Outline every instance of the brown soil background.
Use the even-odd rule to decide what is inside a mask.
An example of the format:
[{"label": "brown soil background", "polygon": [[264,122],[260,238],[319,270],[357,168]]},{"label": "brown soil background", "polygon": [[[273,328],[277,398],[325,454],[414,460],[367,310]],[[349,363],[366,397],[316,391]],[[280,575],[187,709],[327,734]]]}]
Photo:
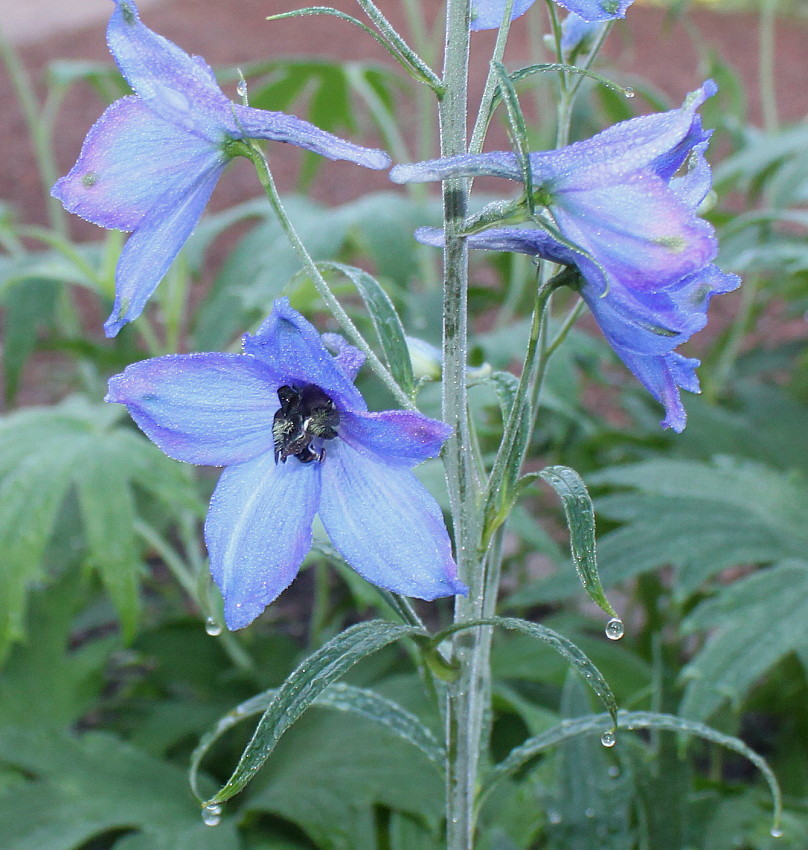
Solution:
[{"label": "brown soil background", "polygon": [[[377,43],[353,26],[333,18],[315,17],[269,23],[265,16],[291,10],[298,5],[294,0],[166,0],[143,10],[143,21],[190,52],[202,55],[215,67],[234,67],[241,63],[287,56],[312,56],[391,63],[389,58]],[[670,22],[662,10],[636,5],[611,34],[605,51],[610,63],[623,75],[637,74],[649,80],[676,103],[688,91],[700,84],[705,75],[704,57],[713,50],[741,74],[749,98],[751,122],[759,124],[761,112],[757,80],[758,38],[757,17],[753,14],[731,14],[692,9],[682,21]],[[0,68],[0,149],[3,153],[0,169],[0,197],[12,203],[20,222],[45,224],[43,192],[27,138],[25,122],[4,69]],[[780,19],[777,28],[776,88],[779,113],[784,123],[802,120],[808,113],[808,19]],[[47,63],[56,59],[110,61],[104,38],[105,20],[92,25],[30,43],[20,49],[35,85],[40,86]],[[62,107],[55,144],[62,174],[74,163],[86,131],[102,111],[97,95],[88,88],[77,86]],[[391,188],[384,175],[337,163],[320,172],[311,193],[328,203],[339,203],[373,189]],[[212,205],[217,209],[255,194],[255,180],[247,163],[238,163],[220,183]],[[480,91],[493,39],[491,33],[477,33],[473,39],[472,91]],[[511,68],[531,62],[524,19],[513,26],[506,59]],[[272,152],[274,168],[282,188],[291,188],[283,162],[293,163],[294,151],[275,144]],[[403,4],[382,0],[379,5],[394,23],[404,27]],[[427,20],[432,23],[443,4],[438,0],[423,0]],[[362,16],[357,4],[344,0],[334,5],[354,15]],[[80,238],[92,238],[93,229],[77,221],[75,233]],[[529,14],[541,14],[540,3]]]}]

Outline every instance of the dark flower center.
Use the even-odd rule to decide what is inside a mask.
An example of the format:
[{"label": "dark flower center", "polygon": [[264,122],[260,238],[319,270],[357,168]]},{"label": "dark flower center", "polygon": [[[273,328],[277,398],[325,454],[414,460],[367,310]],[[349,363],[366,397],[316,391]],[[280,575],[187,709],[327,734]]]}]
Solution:
[{"label": "dark flower center", "polygon": [[324,391],[315,385],[306,385],[300,388],[286,384],[277,389],[280,406],[273,419],[273,433],[275,462],[285,462],[291,455],[304,464],[315,460],[322,462],[325,457],[325,449],[322,445],[322,441],[333,439],[337,436],[337,428],[339,424],[339,414],[333,401]]}]

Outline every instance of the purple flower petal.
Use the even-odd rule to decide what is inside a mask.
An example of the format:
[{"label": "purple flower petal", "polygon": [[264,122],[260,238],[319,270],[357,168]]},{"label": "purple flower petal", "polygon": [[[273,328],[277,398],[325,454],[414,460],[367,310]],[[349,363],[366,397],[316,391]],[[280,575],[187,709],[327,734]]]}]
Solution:
[{"label": "purple flower petal", "polygon": [[223,353],[169,355],[132,364],[121,374],[111,377],[106,401],[124,404],[141,430],[169,456],[189,463],[220,466],[241,463],[273,449],[273,416],[279,404],[271,373],[263,363],[249,356]]},{"label": "purple flower petal", "polygon": [[192,57],[172,42],[141,24],[136,6],[131,0],[114,0],[116,7],[111,17],[107,32],[108,46],[123,75],[136,94],[141,97],[150,110],[189,134],[197,135],[217,145],[225,141],[227,135],[237,133],[230,102],[221,91],[210,68],[200,57]]},{"label": "purple flower petal", "polygon": [[338,360],[329,353],[315,328],[290,306],[287,298],[275,300],[271,315],[262,325],[255,336],[244,335],[244,351],[262,360],[279,376],[279,382],[301,387],[307,384],[319,386],[337,405],[340,410],[366,410],[366,404],[350,378],[341,368]]},{"label": "purple flower petal", "polygon": [[332,333],[323,333],[320,340],[330,351],[334,352],[334,358],[340,368],[351,381],[355,380],[365,361],[365,355],[361,350],[350,344],[340,334]]},{"label": "purple flower petal", "polygon": [[611,20],[625,17],[625,11],[635,0],[554,0],[558,5],[570,12],[576,14],[587,22],[594,22]]},{"label": "purple flower petal", "polygon": [[[497,29],[502,25],[505,14],[506,0],[471,0],[471,19],[470,30],[475,31]],[[514,20],[524,14],[533,4],[536,0],[513,0],[510,19]]]},{"label": "purple flower petal", "polygon": [[156,115],[139,98],[129,96],[114,102],[89,131],[78,159],[72,170],[54,185],[50,193],[62,202],[67,210],[103,227],[132,231],[161,197],[185,181],[193,181],[198,173],[210,169],[220,156],[206,141],[197,139]]},{"label": "purple flower petal", "polygon": [[116,268],[116,296],[112,311],[104,327],[107,337],[114,337],[124,325],[140,315],[150,297],[170,267],[174,259],[197,224],[224,167],[223,163],[216,161],[208,170],[190,174],[194,179],[191,184],[174,187],[172,191],[161,196],[126,242]]},{"label": "purple flower petal", "polygon": [[439,454],[443,444],[451,433],[451,427],[442,422],[431,419],[415,411],[385,411],[377,413],[349,412],[341,414],[340,437],[355,450],[362,453],[369,453],[372,458],[391,465],[412,467]]},{"label": "purple flower petal", "polygon": [[289,142],[332,160],[347,160],[371,169],[381,170],[389,167],[391,163],[389,156],[381,150],[367,148],[351,143],[323,130],[308,122],[291,115],[280,112],[271,112],[235,104],[233,108],[240,138],[268,139],[283,142]]},{"label": "purple flower petal", "polygon": [[392,467],[368,452],[359,452],[342,440],[328,446],[328,454],[322,465],[322,491],[319,514],[334,545],[355,570],[373,584],[404,595],[429,600],[468,591],[458,579],[447,532],[437,503],[412,473],[405,469]]},{"label": "purple flower petal", "polygon": [[233,631],[249,625],[294,579],[312,541],[311,526],[319,498],[321,465],[317,463],[303,464],[294,459],[276,465],[271,451],[248,462],[229,467],[224,471],[213,495],[205,527],[205,538],[210,557],[211,572],[224,598],[225,623]]}]

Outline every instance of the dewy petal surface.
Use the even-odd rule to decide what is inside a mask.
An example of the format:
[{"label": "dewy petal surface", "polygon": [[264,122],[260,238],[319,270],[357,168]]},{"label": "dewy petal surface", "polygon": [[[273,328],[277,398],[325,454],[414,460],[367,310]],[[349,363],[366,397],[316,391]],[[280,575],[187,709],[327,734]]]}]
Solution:
[{"label": "dewy petal surface", "polygon": [[451,428],[446,423],[431,419],[416,411],[385,411],[381,412],[346,412],[341,415],[340,437],[355,450],[361,453],[369,453],[373,458],[392,465],[402,465],[409,468],[438,455],[445,441],[451,433]]},{"label": "dewy petal surface", "polygon": [[448,536],[440,510],[434,499],[412,473],[405,469],[391,467],[369,454],[358,452],[341,439],[329,444],[327,457],[322,464],[322,491],[319,514],[332,542],[353,569],[373,584],[403,595],[429,600],[468,591],[458,579]]},{"label": "dewy petal surface", "polygon": [[137,97],[129,96],[114,102],[89,131],[76,164],[71,171],[53,186],[52,195],[60,200],[67,210],[103,227],[132,231],[153,206],[174,184],[195,180],[199,171],[209,168],[216,157],[208,142],[197,139],[156,115]]},{"label": "dewy petal surface", "polygon": [[340,410],[367,410],[366,404],[350,378],[341,368],[338,360],[326,348],[317,330],[296,311],[292,309],[287,298],[275,300],[271,316],[264,322],[255,336],[244,335],[244,351],[262,360],[278,375],[280,382],[301,387],[307,384],[319,386],[337,405]]},{"label": "dewy petal surface", "polygon": [[390,158],[384,151],[364,147],[350,142],[321,129],[309,122],[281,112],[271,112],[240,105],[233,105],[234,114],[239,131],[238,136],[242,138],[266,139],[291,143],[332,160],[343,160],[352,162],[371,169],[380,170],[390,167],[391,162]]},{"label": "dewy petal surface", "polygon": [[[505,16],[506,0],[471,0],[471,19],[470,30],[475,31],[498,29],[502,24]],[[510,19],[514,20],[524,14],[533,4],[536,0],[513,0]]]},{"label": "dewy petal surface", "polygon": [[574,13],[588,22],[595,22],[611,20],[624,17],[627,9],[635,0],[554,0],[558,5],[570,12]]},{"label": "dewy petal surface", "polygon": [[209,169],[187,175],[194,178],[190,185],[178,185],[165,193],[151,209],[127,241],[121,254],[116,269],[116,296],[112,311],[104,327],[107,337],[114,337],[125,324],[138,317],[199,220],[226,163],[213,157]]},{"label": "dewy petal surface", "polygon": [[106,401],[124,404],[142,431],[170,457],[189,463],[220,466],[243,463],[264,452],[273,452],[273,416],[279,404],[271,373],[264,364],[247,355],[220,353],[169,355],[132,364],[121,374],[111,377]]},{"label": "dewy petal surface", "polygon": [[116,6],[107,29],[108,46],[128,83],[152,111],[190,134],[196,134],[216,144],[224,141],[226,132],[235,132],[235,124],[230,111],[230,102],[220,89],[210,68],[198,57],[192,57],[172,42],[141,24],[136,6],[131,0],[114,0]]},{"label": "dewy petal surface", "polygon": [[230,630],[239,629],[249,625],[293,580],[312,543],[311,526],[319,500],[321,463],[302,464],[293,459],[286,463],[275,463],[272,452],[268,452],[248,462],[229,467],[223,472],[212,498],[205,526],[205,538],[210,557],[211,572],[224,598],[225,623]]}]

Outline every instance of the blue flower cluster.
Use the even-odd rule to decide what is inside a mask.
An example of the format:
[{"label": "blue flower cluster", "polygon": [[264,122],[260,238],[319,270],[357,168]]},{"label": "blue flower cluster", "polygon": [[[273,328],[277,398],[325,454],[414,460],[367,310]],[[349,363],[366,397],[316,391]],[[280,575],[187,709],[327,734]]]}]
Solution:
[{"label": "blue flower cluster", "polygon": [[[255,336],[244,336],[243,352],[171,355],[135,363],[109,381],[108,401],[126,405],[138,426],[169,456],[188,463],[224,466],[204,528],[212,574],[223,594],[228,628],[243,628],[291,583],[312,543],[312,526],[316,515],[343,558],[370,582],[397,593],[427,599],[468,592],[458,577],[440,508],[410,470],[438,454],[449,433],[448,426],[412,411],[369,412],[353,381],[364,359],[359,351],[333,335],[323,337],[282,298]],[[578,269],[581,293],[614,350],[667,412],[663,424],[680,432],[686,423],[679,388],[697,392],[696,362],[673,350],[704,326],[710,297],[735,288],[740,280],[714,266],[717,247],[712,227],[697,214],[711,184],[704,153],[710,133],[703,130],[697,109],[716,89],[709,80],[674,111],[627,120],[588,140],[530,156],[536,203],[544,210],[525,227],[492,227],[467,238],[473,248],[527,253]],[[219,88],[208,65],[142,25],[133,0],[117,0],[108,30],[109,48],[134,93],[113,103],[90,130],[75,166],[51,190],[67,209],[103,227],[131,232],[116,268],[116,300],[105,329],[110,337],[138,316],[197,223],[219,177],[242,140],[263,139],[288,142],[324,156],[382,170],[391,164],[386,153],[352,144],[293,116],[232,103]],[[513,152],[493,152],[395,166],[390,177],[400,183],[489,174],[520,182],[523,169]],[[622,16],[632,0],[556,0],[589,23]],[[498,28],[507,8],[501,0],[474,0],[472,29]],[[415,236],[426,244],[442,244],[442,231],[423,227]],[[534,0],[514,0],[512,18],[526,12]]]}]

